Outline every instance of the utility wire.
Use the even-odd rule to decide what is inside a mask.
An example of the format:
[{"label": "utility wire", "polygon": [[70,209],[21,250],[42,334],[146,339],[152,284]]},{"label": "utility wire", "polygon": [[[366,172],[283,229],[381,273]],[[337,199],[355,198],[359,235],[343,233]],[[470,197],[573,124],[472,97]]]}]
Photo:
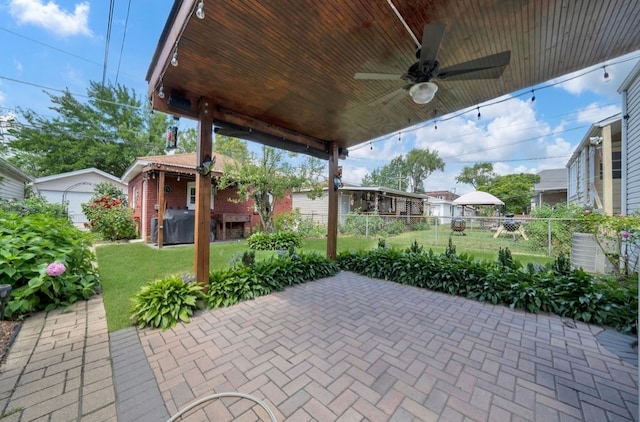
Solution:
[{"label": "utility wire", "polygon": [[118,62],[116,74],[115,83],[117,84],[118,79],[120,70],[121,61],[122,59],[126,36],[127,35],[128,23],[129,16],[130,14],[131,0],[129,0],[128,3],[127,11],[126,15],[124,28],[122,40],[120,52]]},{"label": "utility wire", "polygon": [[112,27],[113,19],[113,15],[115,0],[110,0],[110,1],[107,30],[105,45],[104,61],[103,65],[102,84],[104,87],[106,77],[106,73],[108,60],[109,49]]}]

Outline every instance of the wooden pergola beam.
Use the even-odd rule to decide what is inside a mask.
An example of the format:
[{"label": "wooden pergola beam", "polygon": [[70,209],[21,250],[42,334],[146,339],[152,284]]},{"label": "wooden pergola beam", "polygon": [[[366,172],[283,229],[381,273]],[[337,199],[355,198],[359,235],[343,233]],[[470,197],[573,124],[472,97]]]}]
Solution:
[{"label": "wooden pergola beam", "polygon": [[[210,213],[211,189],[211,177],[197,172],[195,181],[196,189],[195,220],[194,243],[194,271],[197,282],[208,287],[209,280],[210,262],[210,225],[211,217]],[[212,144],[213,118],[210,107],[211,102],[204,99],[199,103],[198,132],[198,141],[196,154],[197,160],[195,164],[196,168],[204,161],[207,156],[211,157],[212,153]]]}]

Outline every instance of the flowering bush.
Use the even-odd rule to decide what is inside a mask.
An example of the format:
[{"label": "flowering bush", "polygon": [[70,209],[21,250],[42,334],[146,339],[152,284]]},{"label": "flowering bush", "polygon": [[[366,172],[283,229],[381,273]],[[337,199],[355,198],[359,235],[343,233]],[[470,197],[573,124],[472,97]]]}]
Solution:
[{"label": "flowering bush", "polygon": [[633,269],[637,269],[638,259],[638,252],[640,252],[640,212],[637,211],[630,215],[626,215],[622,214],[613,216],[585,209],[583,213],[583,223],[584,231],[594,234],[598,244],[607,258],[611,263],[616,271],[618,277],[629,278]]},{"label": "flowering bush", "polygon": [[91,250],[91,236],[78,230],[65,219],[54,218],[45,214],[21,215],[15,212],[6,212],[0,209],[0,284],[11,284],[13,289],[6,306],[4,317],[19,318],[34,311],[51,309],[67,306],[79,300],[86,299],[95,293],[100,279],[93,265],[94,255]]},{"label": "flowering bush", "polygon": [[133,219],[131,210],[126,206],[126,202],[121,198],[109,195],[94,197],[88,204],[82,204],[83,213],[89,220],[89,227],[91,231],[98,234],[104,239],[113,241],[123,239],[131,239],[137,237],[136,225]]}]

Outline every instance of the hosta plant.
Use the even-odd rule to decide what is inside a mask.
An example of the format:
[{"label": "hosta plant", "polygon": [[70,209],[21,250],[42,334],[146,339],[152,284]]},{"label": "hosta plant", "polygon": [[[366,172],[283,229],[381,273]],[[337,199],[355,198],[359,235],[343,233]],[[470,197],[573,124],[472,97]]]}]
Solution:
[{"label": "hosta plant", "polygon": [[178,274],[167,278],[154,281],[143,287],[133,298],[133,308],[130,315],[132,322],[140,327],[160,328],[164,330],[174,327],[178,321],[189,322],[195,310],[200,307],[200,301],[205,298],[202,290],[202,286],[197,283],[186,280]]}]

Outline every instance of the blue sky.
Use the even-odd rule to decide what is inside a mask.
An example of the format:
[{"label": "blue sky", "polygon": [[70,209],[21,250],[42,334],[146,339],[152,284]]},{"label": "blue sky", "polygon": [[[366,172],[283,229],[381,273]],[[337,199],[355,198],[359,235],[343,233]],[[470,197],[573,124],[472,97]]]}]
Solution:
[{"label": "blue sky", "polygon": [[[617,90],[640,56],[639,51],[625,56],[479,105],[480,120],[476,106],[453,116],[449,116],[352,148],[348,159],[343,162],[345,182],[357,183],[369,172],[388,163],[390,159],[414,148],[428,148],[436,151],[445,160],[445,171],[432,174],[425,183],[428,190],[455,190],[458,194],[471,190],[470,186],[456,184],[455,179],[463,167],[482,161],[491,161],[498,174],[537,172],[544,169],[563,167],[591,124],[621,111],[621,98]],[[90,81],[102,81],[110,1],[46,0],[0,0],[0,43],[3,53],[0,59],[0,115],[10,114],[18,107],[30,108],[45,116],[51,116],[49,97],[42,91],[46,89],[65,90],[84,95]],[[146,97],[147,87],[145,76],[173,0],[116,0],[114,9],[105,78],[126,85],[142,97]],[[603,65],[610,75],[605,81]],[[186,127],[192,123],[182,120],[180,124]]]}]

